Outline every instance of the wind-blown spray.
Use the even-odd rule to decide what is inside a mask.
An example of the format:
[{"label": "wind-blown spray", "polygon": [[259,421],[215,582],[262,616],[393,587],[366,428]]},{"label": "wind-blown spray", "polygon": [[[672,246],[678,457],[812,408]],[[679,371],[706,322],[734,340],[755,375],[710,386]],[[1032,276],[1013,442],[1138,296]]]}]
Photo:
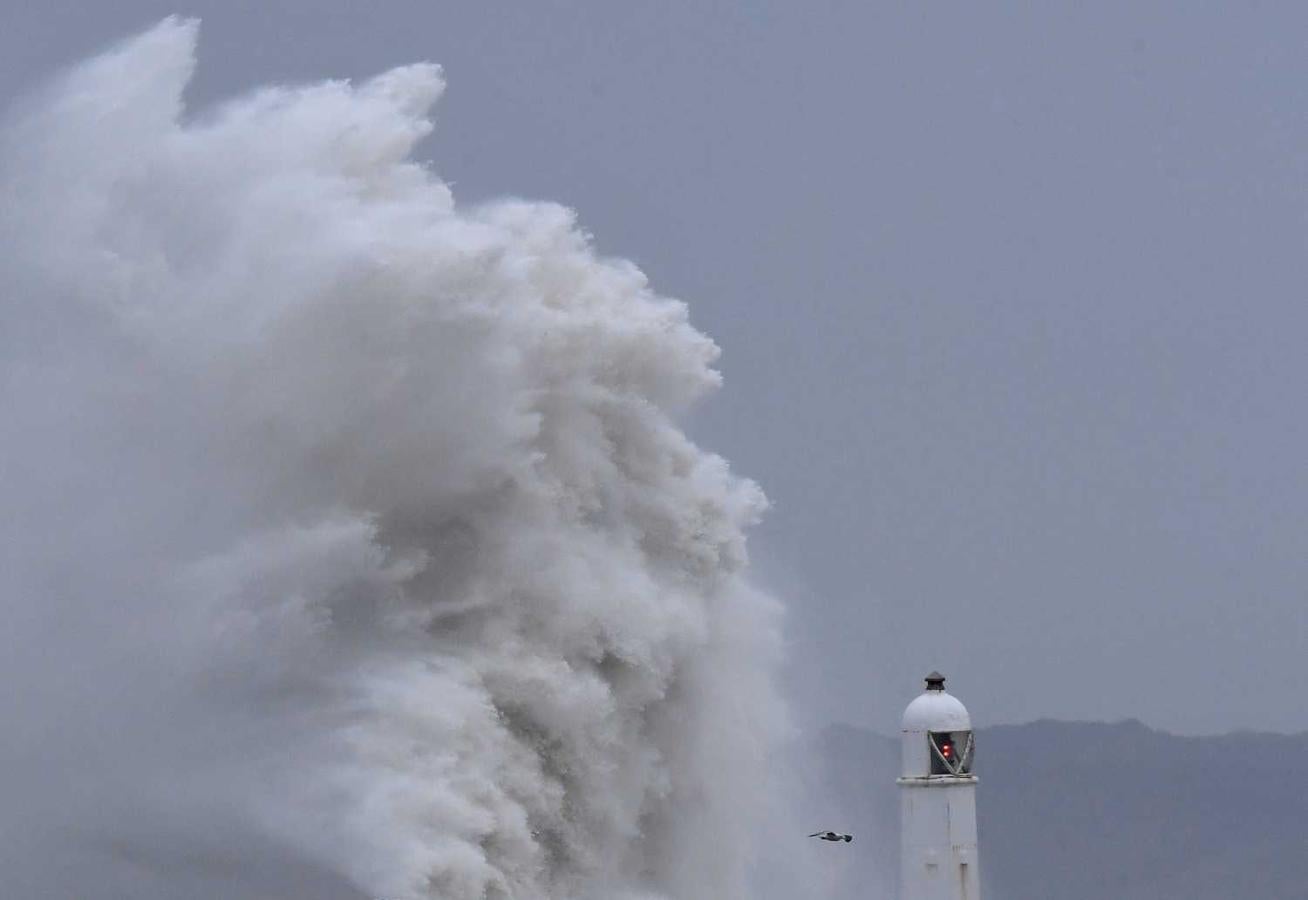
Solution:
[{"label": "wind-blown spray", "polygon": [[436,66],[401,67],[360,85],[337,82],[263,90],[195,116],[180,99],[193,67],[196,23],[171,20],[72,71],[13,113],[4,133],[0,243],[0,376],[5,628],[0,759],[8,799],[0,818],[0,865],[16,894],[162,896],[376,896],[392,898],[741,897],[769,747],[783,720],[771,683],[778,609],[744,581],[744,531],[765,506],[760,490],[684,437],[674,416],[716,384],[714,344],[688,324],[685,306],[653,294],[632,264],[598,257],[566,208],[515,201],[462,209],[441,180],[409,157],[443,88]]}]

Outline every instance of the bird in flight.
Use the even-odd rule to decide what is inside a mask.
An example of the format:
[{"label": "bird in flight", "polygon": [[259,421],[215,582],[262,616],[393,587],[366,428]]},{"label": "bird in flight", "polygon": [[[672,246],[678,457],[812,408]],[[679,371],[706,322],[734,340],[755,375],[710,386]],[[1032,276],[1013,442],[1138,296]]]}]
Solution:
[{"label": "bird in flight", "polygon": [[838,842],[842,841],[851,843],[853,839],[852,835],[839,833],[832,831],[826,831],[824,832],[817,832],[809,835],[809,837],[814,837],[826,841]]}]

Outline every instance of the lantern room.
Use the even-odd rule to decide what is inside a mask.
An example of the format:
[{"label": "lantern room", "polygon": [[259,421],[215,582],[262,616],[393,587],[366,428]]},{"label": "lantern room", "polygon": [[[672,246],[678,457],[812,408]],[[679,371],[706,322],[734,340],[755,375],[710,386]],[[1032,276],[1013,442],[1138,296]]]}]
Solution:
[{"label": "lantern room", "polygon": [[963,704],[944,689],[945,678],[935,671],[925,678],[926,690],[909,704],[904,713],[901,728],[903,744],[902,761],[904,778],[972,778],[974,738],[968,713]]}]

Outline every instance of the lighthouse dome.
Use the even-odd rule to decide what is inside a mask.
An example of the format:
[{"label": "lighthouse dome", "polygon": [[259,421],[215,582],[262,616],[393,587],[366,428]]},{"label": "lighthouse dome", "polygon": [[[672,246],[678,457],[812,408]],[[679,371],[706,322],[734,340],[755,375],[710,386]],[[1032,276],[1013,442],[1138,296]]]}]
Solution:
[{"label": "lighthouse dome", "polygon": [[964,705],[955,697],[941,690],[925,692],[913,700],[904,711],[900,730],[906,732],[947,732],[971,730],[970,717]]}]

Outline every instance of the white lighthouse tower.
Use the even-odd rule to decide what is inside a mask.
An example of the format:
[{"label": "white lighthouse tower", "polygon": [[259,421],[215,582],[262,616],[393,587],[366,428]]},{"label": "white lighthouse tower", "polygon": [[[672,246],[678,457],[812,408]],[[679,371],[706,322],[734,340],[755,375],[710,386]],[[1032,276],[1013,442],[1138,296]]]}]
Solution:
[{"label": "white lighthouse tower", "polygon": [[979,900],[975,791],[977,780],[972,773],[974,742],[969,715],[962,703],[944,690],[945,677],[934,671],[926,679],[926,690],[905,709],[902,721],[902,773],[898,781],[901,798],[901,863],[900,900]]}]

